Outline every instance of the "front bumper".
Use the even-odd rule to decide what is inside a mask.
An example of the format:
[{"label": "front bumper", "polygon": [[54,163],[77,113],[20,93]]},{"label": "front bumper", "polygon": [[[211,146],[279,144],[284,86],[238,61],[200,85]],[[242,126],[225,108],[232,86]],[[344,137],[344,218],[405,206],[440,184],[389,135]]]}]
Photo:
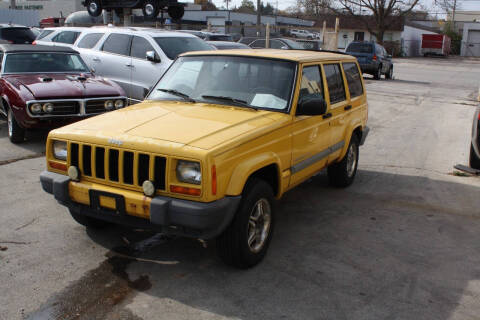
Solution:
[{"label": "front bumper", "polygon": [[125,212],[125,200],[121,194],[110,194],[106,195],[116,198],[117,204],[117,210],[111,210],[100,206],[98,201],[91,201],[89,206],[72,201],[69,194],[70,178],[67,176],[47,171],[43,171],[40,176],[42,187],[47,193],[53,194],[58,202],[77,214],[89,216],[94,218],[128,226],[134,228],[149,229],[164,233],[196,238],[209,239],[216,237],[223,232],[233,219],[242,197],[226,197],[216,201],[208,203],[184,200],[169,197],[157,196],[151,199],[149,211],[149,219],[132,216]]},{"label": "front bumper", "polygon": [[365,126],[365,127],[362,132],[362,136],[360,142],[360,146],[364,144],[370,130],[368,126]]}]

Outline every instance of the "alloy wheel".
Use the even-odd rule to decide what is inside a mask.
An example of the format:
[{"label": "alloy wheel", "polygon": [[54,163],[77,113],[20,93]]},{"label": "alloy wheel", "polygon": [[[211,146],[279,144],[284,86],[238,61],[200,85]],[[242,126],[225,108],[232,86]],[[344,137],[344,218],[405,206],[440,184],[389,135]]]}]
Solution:
[{"label": "alloy wheel", "polygon": [[260,252],[264,246],[266,242],[270,232],[271,222],[271,209],[269,201],[265,198],[261,198],[256,202],[251,211],[248,223],[247,232],[248,236],[247,238],[248,246],[251,252],[256,253]]}]

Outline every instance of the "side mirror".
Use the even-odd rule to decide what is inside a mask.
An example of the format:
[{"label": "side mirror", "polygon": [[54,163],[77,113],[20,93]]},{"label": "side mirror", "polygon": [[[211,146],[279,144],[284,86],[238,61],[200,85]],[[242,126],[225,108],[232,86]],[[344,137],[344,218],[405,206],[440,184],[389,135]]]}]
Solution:
[{"label": "side mirror", "polygon": [[155,52],[156,51],[150,51],[146,52],[146,58],[147,60],[155,63],[159,63],[160,61],[160,59]]},{"label": "side mirror", "polygon": [[302,115],[311,116],[322,115],[326,113],[327,109],[327,105],[324,99],[320,94],[317,93],[313,94],[309,94],[301,98],[298,103],[297,108],[296,115],[299,116],[304,116]]}]

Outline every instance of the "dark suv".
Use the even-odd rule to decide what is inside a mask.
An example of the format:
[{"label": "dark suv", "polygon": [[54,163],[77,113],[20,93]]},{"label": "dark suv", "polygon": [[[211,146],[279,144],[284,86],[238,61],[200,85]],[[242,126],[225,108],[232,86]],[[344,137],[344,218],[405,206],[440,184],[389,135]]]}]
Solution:
[{"label": "dark suv", "polygon": [[393,67],[392,56],[387,53],[384,47],[374,42],[351,42],[346,49],[346,53],[356,57],[360,65],[362,72],[364,73],[373,75],[375,79],[380,79],[383,73],[386,79],[393,79]]},{"label": "dark suv", "polygon": [[91,16],[99,16],[102,12],[103,9],[110,10],[114,10],[119,15],[123,14],[123,9],[137,9],[141,8],[146,19],[155,19],[161,11],[167,11],[169,16],[174,20],[178,20],[182,18],[184,14],[184,4],[180,3],[176,0],[85,0],[81,2],[86,8],[88,12]]},{"label": "dark suv", "polygon": [[0,39],[2,43],[19,44],[31,44],[35,40],[36,36],[34,32],[30,28],[23,26],[18,26],[7,24],[0,24]]}]

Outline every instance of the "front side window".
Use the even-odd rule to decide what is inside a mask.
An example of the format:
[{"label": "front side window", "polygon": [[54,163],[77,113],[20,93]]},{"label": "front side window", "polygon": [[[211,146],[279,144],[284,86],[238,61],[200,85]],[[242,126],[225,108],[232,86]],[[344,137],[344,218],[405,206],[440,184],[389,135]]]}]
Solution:
[{"label": "front side window", "polygon": [[88,34],[83,37],[79,42],[77,46],[80,48],[84,48],[89,49],[93,48],[104,34],[102,33],[91,33],[93,34]]},{"label": "front side window", "polygon": [[146,53],[149,51],[155,51],[153,47],[151,45],[146,39],[142,37],[134,36],[132,42],[131,55],[132,57],[142,59],[146,59]]},{"label": "front side window", "polygon": [[65,32],[61,32],[54,37],[53,36],[52,42],[62,43],[69,44],[73,44],[79,36],[80,32],[68,31],[63,31]]},{"label": "front side window", "polygon": [[44,30],[37,36],[36,40],[39,40],[44,38],[54,32],[54,30]]},{"label": "front side window", "polygon": [[296,66],[295,62],[258,58],[230,56],[191,56],[189,57],[180,57],[167,72],[158,83],[147,99],[156,100],[182,100],[178,93],[200,102],[251,107],[288,112],[289,103],[295,77]]},{"label": "front side window", "polygon": [[4,73],[63,73],[70,72],[75,73],[90,72],[88,68],[78,54],[57,53],[47,52],[31,52],[27,53],[11,53],[6,55]]},{"label": "front side window", "polygon": [[356,64],[352,62],[353,63],[343,63],[343,67],[346,77],[350,93],[350,97],[352,98],[363,95],[363,89],[361,79],[361,73],[360,73]]},{"label": "front side window", "polygon": [[194,51],[210,51],[214,49],[204,41],[196,37],[163,37],[165,38],[156,37],[154,39],[169,59],[173,60],[177,58],[177,56],[185,52]]},{"label": "front side window", "polygon": [[103,51],[121,55],[128,56],[129,57],[131,36],[130,35],[122,34],[111,34],[107,39],[103,45],[102,51],[103,49]]},{"label": "front side window", "polygon": [[324,64],[325,75],[326,79],[330,96],[330,104],[334,104],[345,100],[346,98],[345,90],[342,76],[340,66],[339,64]]},{"label": "front side window", "polygon": [[300,93],[299,97],[299,101],[303,100],[302,99],[311,95],[321,95],[321,97],[324,97],[323,91],[323,87],[321,73],[319,66],[309,66],[303,68],[301,83]]}]

